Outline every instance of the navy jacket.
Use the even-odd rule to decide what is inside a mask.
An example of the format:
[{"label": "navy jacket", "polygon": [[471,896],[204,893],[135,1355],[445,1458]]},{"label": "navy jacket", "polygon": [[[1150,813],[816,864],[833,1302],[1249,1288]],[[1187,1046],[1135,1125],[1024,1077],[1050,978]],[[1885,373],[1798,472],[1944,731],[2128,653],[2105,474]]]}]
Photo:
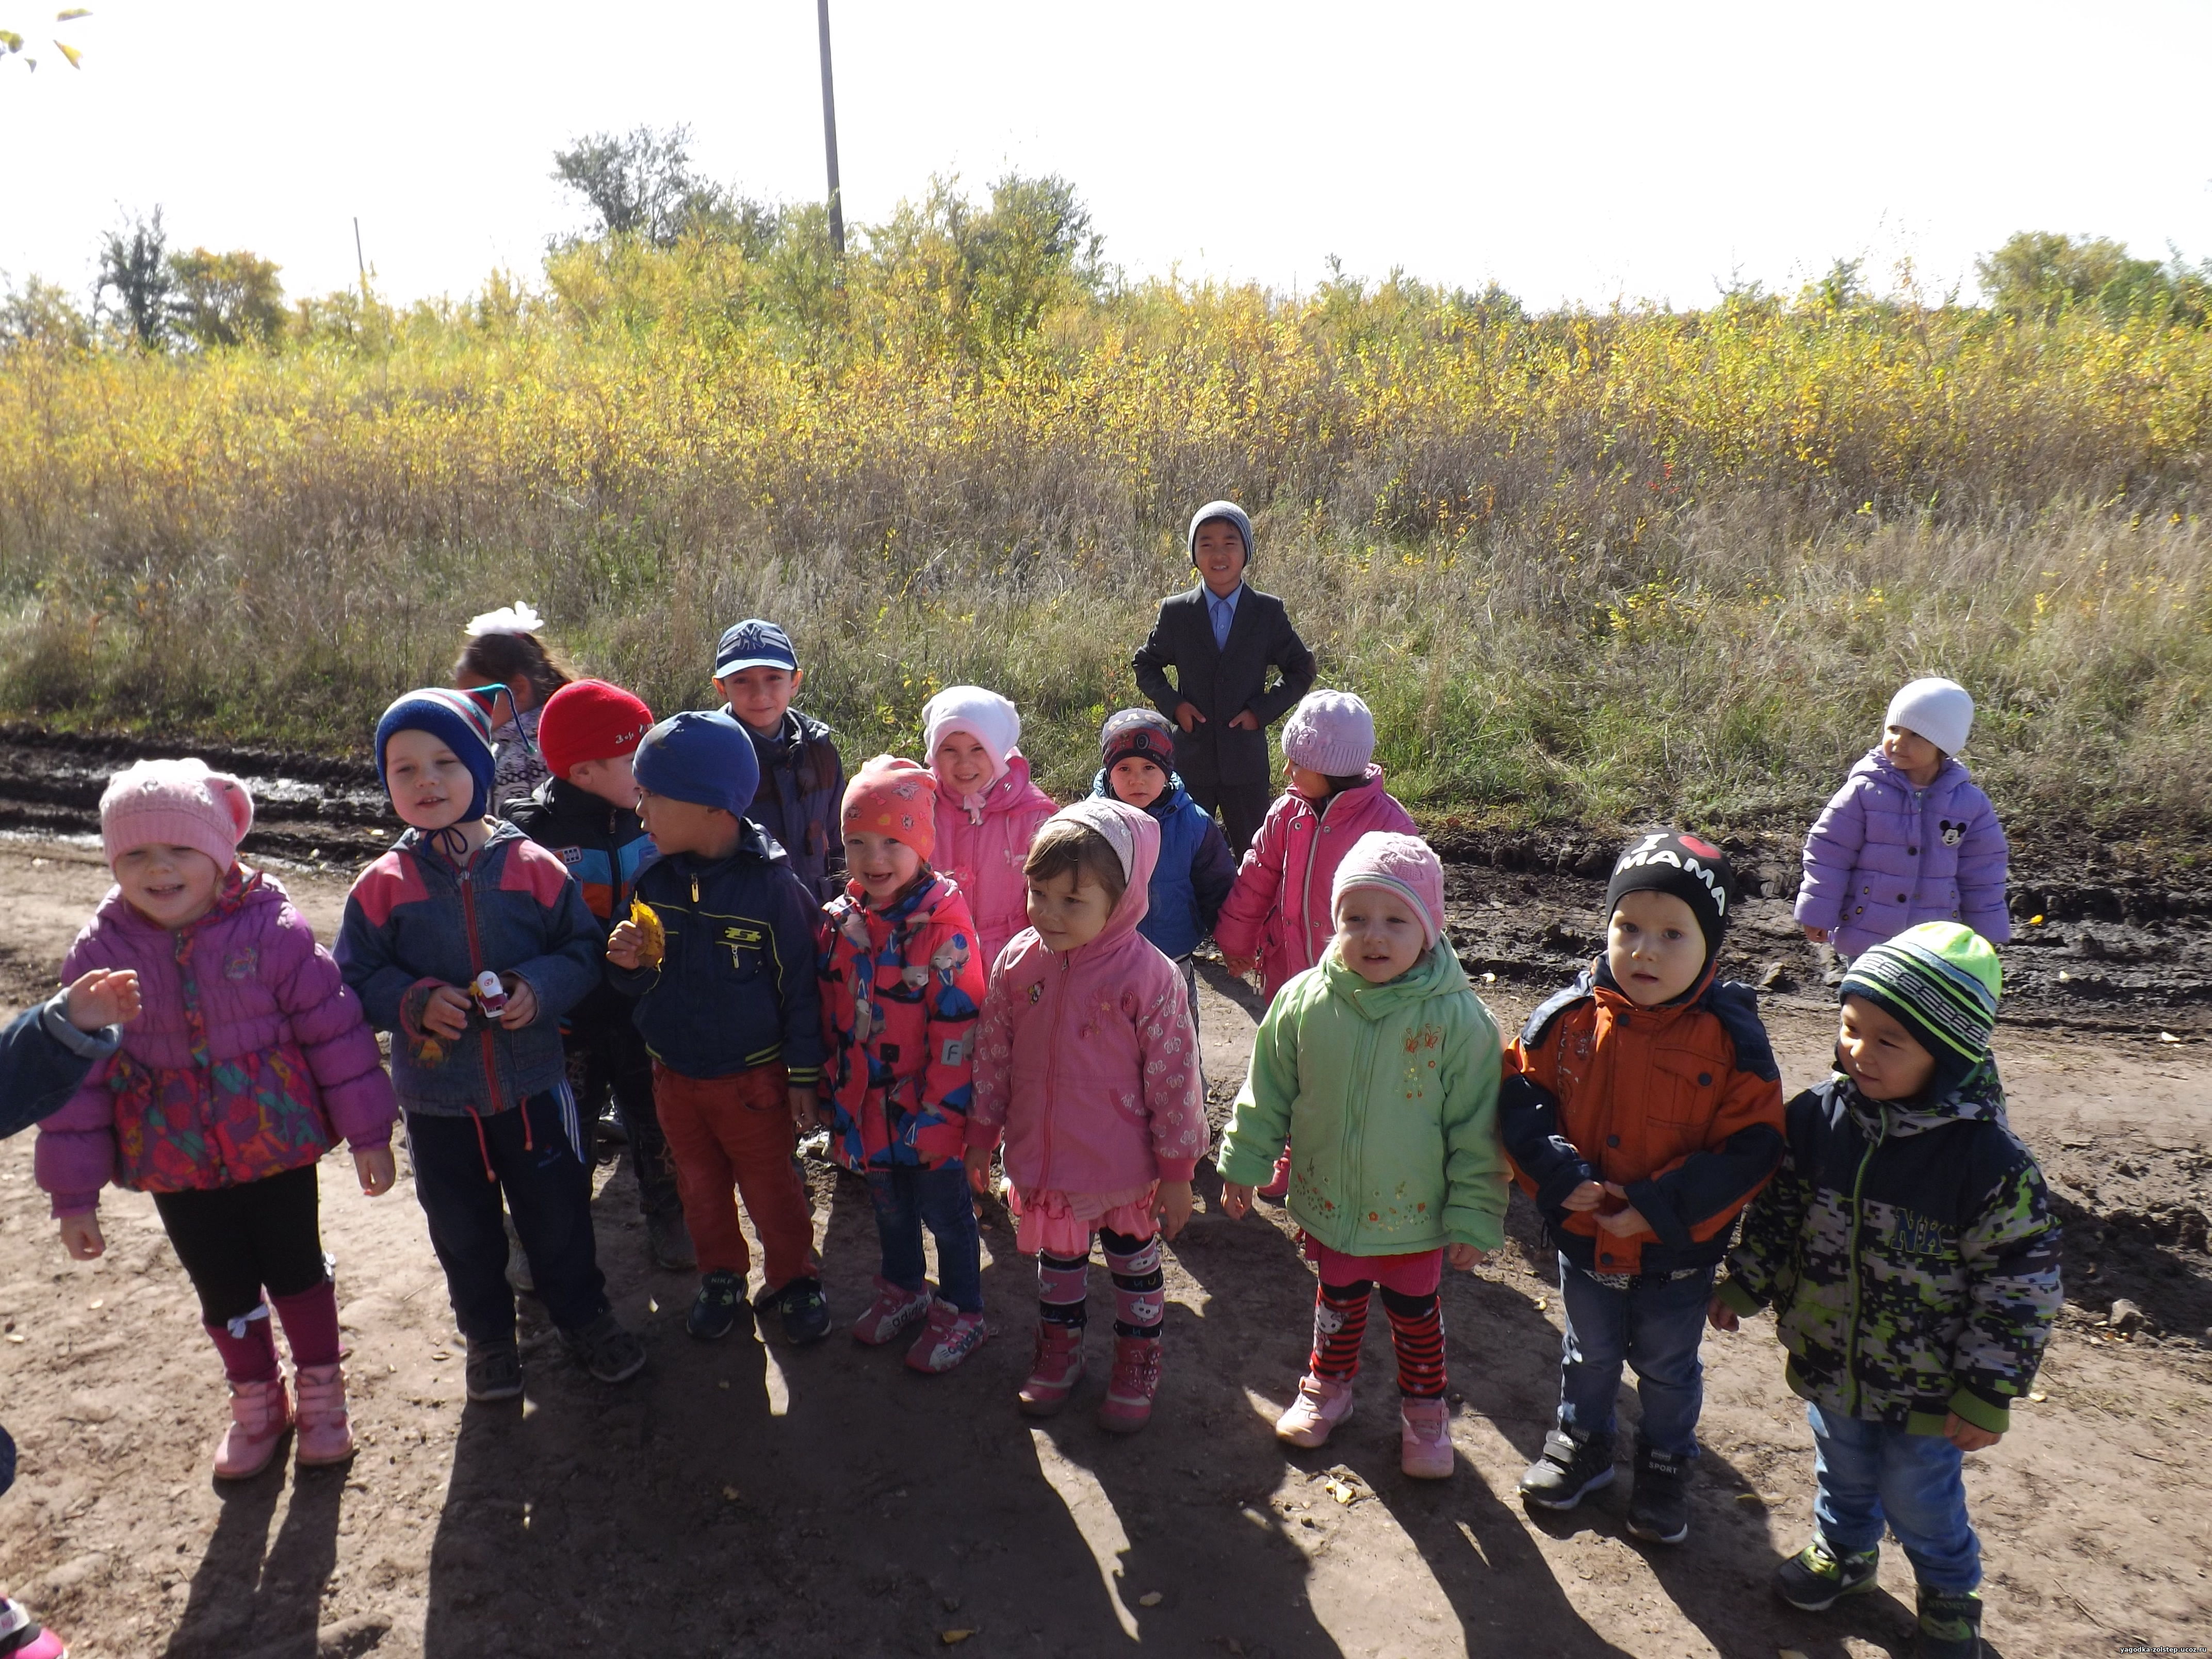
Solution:
[{"label": "navy jacket", "polygon": [[[334,957],[374,1027],[393,1033],[390,1067],[399,1103],[410,1112],[449,1115],[495,1114],[563,1083],[567,1070],[558,1022],[599,982],[605,938],[563,864],[510,823],[501,821],[469,867],[458,866],[412,830],[362,872],[349,893]],[[510,1032],[472,1007],[466,1030],[451,1044],[423,1030],[420,1018],[430,992],[441,984],[467,988],[482,969],[514,973],[532,988],[540,1012],[532,1024]]]},{"label": "navy jacket", "polygon": [[826,724],[788,708],[781,730],[765,738],[748,727],[759,767],[759,784],[747,815],[787,854],[789,866],[817,906],[842,896],[846,878],[840,818],[846,780],[842,757]]},{"label": "navy jacket", "polygon": [[[578,884],[586,907],[604,933],[627,917],[638,877],[659,855],[636,815],[562,779],[547,779],[527,798],[511,803],[505,816],[534,842],[557,857]],[[611,1029],[628,1038],[632,1021],[633,1005],[602,979],[567,1015],[570,1034],[585,1042]]]},{"label": "navy jacket", "polygon": [[[1148,884],[1149,909],[1139,926],[1139,933],[1170,959],[1188,956],[1212,931],[1237,875],[1237,865],[1218,823],[1190,799],[1179,777],[1171,775],[1167,787],[1146,810],[1161,826],[1160,852]],[[1103,768],[1094,776],[1093,797],[1115,799]]]},{"label": "navy jacket", "polygon": [[788,1067],[793,1085],[813,1085],[818,1079],[824,1053],[816,969],[818,907],[792,869],[788,856],[757,824],[746,820],[736,852],[713,862],[686,854],[664,856],[640,876],[636,895],[657,913],[665,933],[665,957],[657,968],[627,970],[608,963],[606,978],[620,993],[637,998],[634,1023],[655,1058],[684,1077],[719,1079],[780,1060]]},{"label": "navy jacket", "polygon": [[67,1103],[94,1062],[114,1054],[119,1043],[120,1028],[110,1026],[97,1033],[85,1033],[68,1024],[65,991],[18,1016],[0,1035],[0,1139],[11,1135],[52,1115]]}]

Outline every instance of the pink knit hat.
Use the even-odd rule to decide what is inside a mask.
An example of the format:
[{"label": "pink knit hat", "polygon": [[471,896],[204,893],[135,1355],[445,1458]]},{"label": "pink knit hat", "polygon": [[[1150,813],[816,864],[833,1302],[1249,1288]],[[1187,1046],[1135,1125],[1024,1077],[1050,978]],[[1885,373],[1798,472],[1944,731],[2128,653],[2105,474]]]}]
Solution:
[{"label": "pink knit hat", "polygon": [[235,777],[211,770],[200,758],[139,761],[112,777],[99,802],[104,854],[111,866],[125,852],[154,843],[191,848],[204,853],[224,872],[235,862],[237,847],[253,824],[253,805],[246,786]]},{"label": "pink knit hat", "polygon": [[884,754],[868,760],[848,785],[841,806],[841,833],[880,833],[910,847],[925,864],[933,857],[938,782],[933,772],[915,762]]},{"label": "pink knit hat", "polygon": [[1293,710],[1283,729],[1282,749],[1286,758],[1301,768],[1334,777],[1364,775],[1376,746],[1374,722],[1369,708],[1357,694],[1331,690],[1310,691]]},{"label": "pink knit hat", "polygon": [[1396,832],[1373,831],[1362,836],[1336,869],[1332,887],[1332,915],[1350,890],[1363,888],[1385,889],[1410,902],[1422,923],[1426,945],[1436,945],[1443,926],[1443,889],[1441,863],[1434,851],[1421,838]]}]

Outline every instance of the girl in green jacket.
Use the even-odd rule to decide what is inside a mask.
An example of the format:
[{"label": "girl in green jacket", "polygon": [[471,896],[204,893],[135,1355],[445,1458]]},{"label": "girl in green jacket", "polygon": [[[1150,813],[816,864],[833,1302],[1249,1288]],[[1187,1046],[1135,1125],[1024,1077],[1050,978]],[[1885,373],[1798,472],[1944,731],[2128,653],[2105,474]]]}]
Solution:
[{"label": "girl in green jacket", "polygon": [[1337,931],[1319,963],[1286,983],[1261,1021],[1249,1073],[1218,1158],[1228,1214],[1241,1218],[1286,1145],[1292,1146],[1287,1205],[1320,1274],[1310,1365],[1276,1431],[1289,1444],[1318,1448],[1349,1414],[1371,1292],[1378,1286],[1392,1328],[1401,1397],[1401,1466],[1407,1475],[1439,1480],[1452,1474],[1439,1290],[1443,1263],[1469,1270],[1501,1246],[1509,1185],[1496,1118],[1502,1051],[1498,1029],[1441,936],[1443,905],[1441,864],[1417,836],[1377,831],[1361,837],[1335,872],[1331,904]]}]

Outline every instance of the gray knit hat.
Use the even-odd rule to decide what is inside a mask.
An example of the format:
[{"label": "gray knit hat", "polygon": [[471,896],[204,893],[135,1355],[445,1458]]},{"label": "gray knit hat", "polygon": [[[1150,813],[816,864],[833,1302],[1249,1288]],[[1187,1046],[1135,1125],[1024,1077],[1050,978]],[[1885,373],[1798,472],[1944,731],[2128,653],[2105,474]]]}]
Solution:
[{"label": "gray knit hat", "polygon": [[1192,559],[1195,562],[1197,533],[1203,524],[1214,520],[1223,520],[1230,522],[1237,529],[1243,544],[1246,566],[1249,565],[1254,550],[1252,525],[1247,513],[1235,502],[1218,499],[1200,507],[1191,520],[1187,534],[1187,543]]}]

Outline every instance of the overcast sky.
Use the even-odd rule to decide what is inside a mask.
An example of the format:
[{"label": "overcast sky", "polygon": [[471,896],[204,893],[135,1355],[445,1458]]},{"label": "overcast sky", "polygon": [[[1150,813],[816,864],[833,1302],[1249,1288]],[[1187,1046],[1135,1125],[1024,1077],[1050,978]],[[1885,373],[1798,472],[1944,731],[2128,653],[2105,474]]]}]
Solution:
[{"label": "overcast sky", "polygon": [[[2118,236],[2142,254],[2212,256],[2212,5],[1879,4],[1526,4],[1133,0],[1079,6],[1046,0],[831,0],[848,220],[876,220],[940,173],[957,173],[977,193],[1007,167],[1073,179],[1127,269],[1310,285],[1334,252],[1351,272],[1377,277],[1394,265],[1447,285],[1498,282],[1535,305],[1644,298],[1698,306],[1734,275],[1790,289],[1844,255],[1883,276],[1908,255],[1931,294],[1971,280],[1972,258],[2026,227]],[[95,0],[94,15],[58,31],[85,52],[83,70],[0,63],[0,271],[88,286],[97,234],[125,209],[162,205],[175,245],[250,248],[280,263],[289,293],[321,292],[354,281],[354,215],[383,291],[394,299],[472,292],[495,266],[535,276],[546,236],[586,219],[548,175],[553,150],[592,131],[690,123],[700,168],[759,198],[817,198],[824,179],[812,0],[665,0],[660,5],[390,0],[379,6]],[[0,25],[44,35],[57,1],[0,0]]]}]

